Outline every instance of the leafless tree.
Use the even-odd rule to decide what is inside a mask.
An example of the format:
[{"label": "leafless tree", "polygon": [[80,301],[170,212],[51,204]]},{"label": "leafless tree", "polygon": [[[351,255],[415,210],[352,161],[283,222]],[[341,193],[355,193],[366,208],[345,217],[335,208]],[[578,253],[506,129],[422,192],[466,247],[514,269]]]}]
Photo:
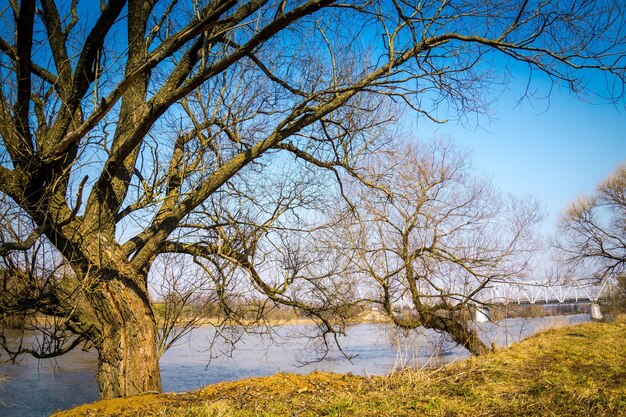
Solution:
[{"label": "leafless tree", "polygon": [[342,253],[367,290],[367,301],[381,307],[397,326],[409,329],[424,327],[447,333],[451,338],[474,354],[482,354],[489,351],[470,324],[469,307],[488,305],[489,301],[481,292],[499,283],[511,283],[522,279],[529,270],[529,261],[536,246],[534,228],[541,219],[541,213],[536,202],[503,197],[494,191],[489,182],[479,177],[471,168],[469,155],[457,150],[446,140],[401,147],[398,151],[373,160],[371,176],[378,190],[355,183],[348,193],[357,204],[347,206],[338,224],[333,226],[333,234],[328,243]]},{"label": "leafless tree", "polygon": [[583,196],[574,201],[561,215],[558,226],[558,233],[556,244],[561,263],[566,266],[569,274],[575,274],[582,279],[588,279],[596,283],[601,282],[606,278],[618,278],[626,272],[626,164],[621,164],[616,170],[597,186],[595,194],[588,196]]},{"label": "leafless tree", "polygon": [[[236,288],[244,278],[257,293],[274,302],[307,311],[326,333],[336,326],[329,317],[343,310],[343,300],[327,297],[338,284],[337,274],[327,271],[314,280],[301,272],[317,261],[305,238],[283,238],[308,226],[306,218],[294,206],[311,204],[288,180],[260,195],[256,187],[271,176],[290,175],[298,185],[302,174],[327,181],[361,177],[358,162],[379,147],[379,133],[406,108],[434,120],[443,112],[445,121],[485,110],[490,85],[503,79],[494,64],[506,72],[508,63],[519,62],[580,94],[586,91],[579,78],[591,72],[605,76],[612,99],[621,100],[624,83],[623,4],[613,1],[427,1],[423,2],[379,1],[338,3],[333,0],[102,1],[99,12],[78,1],[6,0],[0,4],[0,136],[2,140],[0,191],[29,217],[32,227],[1,247],[3,253],[26,249],[43,236],[70,269],[49,294],[51,302],[36,304],[43,314],[61,316],[76,339],[94,345],[100,355],[97,377],[103,398],[161,390],[157,349],[157,325],[148,290],[151,266],[164,252],[188,255]],[[279,171],[289,164],[294,171]]]}]

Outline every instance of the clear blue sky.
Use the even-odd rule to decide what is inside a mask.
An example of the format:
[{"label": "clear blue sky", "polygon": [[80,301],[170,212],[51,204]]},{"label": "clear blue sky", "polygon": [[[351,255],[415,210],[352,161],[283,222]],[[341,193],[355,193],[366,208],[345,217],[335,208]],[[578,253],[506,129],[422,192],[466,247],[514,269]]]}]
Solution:
[{"label": "clear blue sky", "polygon": [[[416,129],[420,139],[427,139],[437,135],[449,136],[462,146],[473,150],[475,166],[492,178],[500,190],[518,195],[533,195],[543,204],[547,215],[543,229],[546,234],[553,233],[558,215],[572,200],[581,195],[593,193],[596,185],[614,170],[619,163],[626,162],[626,114],[623,103],[617,106],[608,103],[598,104],[600,100],[596,99],[594,104],[582,101],[563,89],[554,89],[548,99],[535,99],[518,104],[519,99],[524,87],[524,80],[520,80],[508,86],[508,90],[498,98],[491,108],[492,119],[478,118],[478,126],[462,126],[454,122],[438,126],[419,118]],[[540,80],[538,86],[546,91],[548,83]]]}]

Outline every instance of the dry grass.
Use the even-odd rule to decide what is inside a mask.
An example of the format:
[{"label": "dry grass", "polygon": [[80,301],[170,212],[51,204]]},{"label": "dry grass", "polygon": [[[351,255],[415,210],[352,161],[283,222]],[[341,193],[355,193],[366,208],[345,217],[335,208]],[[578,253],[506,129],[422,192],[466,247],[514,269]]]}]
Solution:
[{"label": "dry grass", "polygon": [[136,397],[123,400],[103,401],[58,414],[59,417],[96,416],[178,416],[201,417],[264,416],[526,416],[626,416],[626,317],[612,323],[592,323],[549,330],[486,357],[474,358],[429,371],[405,371],[382,377],[369,378],[350,375],[315,373],[307,375],[279,374],[264,378],[253,378],[235,382],[215,384],[191,393]]}]

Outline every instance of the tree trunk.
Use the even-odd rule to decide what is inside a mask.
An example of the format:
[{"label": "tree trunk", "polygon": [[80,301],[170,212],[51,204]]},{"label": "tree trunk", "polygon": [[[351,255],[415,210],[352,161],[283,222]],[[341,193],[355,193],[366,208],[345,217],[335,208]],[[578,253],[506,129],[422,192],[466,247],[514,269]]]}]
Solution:
[{"label": "tree trunk", "polygon": [[465,348],[473,355],[483,355],[492,351],[481,341],[476,331],[469,326],[461,317],[456,318],[450,317],[430,316],[427,321],[426,319],[423,326],[446,332],[451,336],[452,340]]},{"label": "tree trunk", "polygon": [[130,280],[113,279],[102,283],[92,303],[99,317],[99,329],[100,337],[96,344],[99,355],[97,378],[102,399],[136,395],[151,392],[161,392],[160,374],[156,346],[157,325],[149,301],[147,292]]},{"label": "tree trunk", "polygon": [[476,331],[464,323],[456,323],[452,327],[450,334],[453,340],[468,350],[473,355],[482,355],[492,352],[480,339]]}]

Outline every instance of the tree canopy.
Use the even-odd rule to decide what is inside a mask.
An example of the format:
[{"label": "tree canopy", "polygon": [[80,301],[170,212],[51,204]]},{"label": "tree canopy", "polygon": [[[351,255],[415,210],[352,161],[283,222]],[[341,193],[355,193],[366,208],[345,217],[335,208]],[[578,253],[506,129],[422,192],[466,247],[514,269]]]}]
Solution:
[{"label": "tree canopy", "polygon": [[487,353],[489,349],[479,338],[469,319],[472,309],[488,306],[490,302],[481,292],[498,284],[511,284],[520,282],[531,273],[530,258],[537,249],[535,227],[543,217],[536,201],[499,194],[486,178],[482,178],[471,165],[471,156],[455,148],[450,141],[439,141],[401,146],[393,153],[378,156],[371,164],[371,175],[378,189],[355,183],[349,193],[358,204],[344,209],[340,220],[326,239],[328,245],[343,255],[348,266],[344,275],[354,274],[366,294],[364,298],[379,306],[398,326],[409,329],[424,327],[447,333],[456,342],[475,354]]},{"label": "tree canopy", "polygon": [[557,248],[564,264],[568,266],[568,272],[578,277],[596,282],[602,282],[606,279],[616,278],[626,273],[626,165],[622,164],[615,169],[606,179],[599,183],[594,194],[580,197],[571,203],[569,207],[562,213],[559,223],[557,242]]}]

